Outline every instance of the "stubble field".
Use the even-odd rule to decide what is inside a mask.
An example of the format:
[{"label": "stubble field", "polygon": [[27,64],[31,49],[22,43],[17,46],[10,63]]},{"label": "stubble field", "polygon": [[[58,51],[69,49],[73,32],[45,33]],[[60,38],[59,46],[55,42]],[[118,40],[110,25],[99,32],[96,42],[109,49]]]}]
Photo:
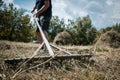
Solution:
[{"label": "stubble field", "polygon": [[[28,43],[14,42],[4,41],[0,41],[0,79],[7,80],[119,80],[120,78],[120,48],[116,48],[104,47],[100,48],[97,46],[92,45],[90,46],[58,46],[69,51],[73,53],[83,54],[84,53],[92,53],[93,55],[90,59],[86,61],[87,60],[76,60],[70,59],[72,60],[66,60],[61,63],[60,63],[56,61],[56,63],[52,63],[55,61],[49,61],[39,67],[29,70],[20,73],[13,78],[13,77],[15,73],[15,69],[12,69],[15,67],[8,68],[9,65],[7,65],[4,63],[4,59],[11,58],[17,58],[28,57],[32,55],[39,45],[40,44]],[[45,53],[41,54],[39,51],[37,56],[45,55],[49,55],[47,53],[43,54]],[[18,67],[20,66],[15,65]],[[28,68],[30,67],[29,65]],[[48,64],[49,62],[49,66]],[[36,63],[35,65],[37,65]],[[39,63],[40,65],[40,62]]]}]

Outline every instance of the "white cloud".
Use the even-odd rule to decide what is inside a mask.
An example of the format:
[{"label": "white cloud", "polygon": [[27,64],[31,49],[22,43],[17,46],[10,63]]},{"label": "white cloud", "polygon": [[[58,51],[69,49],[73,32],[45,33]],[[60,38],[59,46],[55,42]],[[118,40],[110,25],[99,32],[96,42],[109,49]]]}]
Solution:
[{"label": "white cloud", "polygon": [[[80,1],[69,0],[65,0],[67,1],[65,2],[67,6],[66,11],[66,13],[68,13],[72,15],[77,17],[80,16],[82,17],[87,15],[88,14],[86,10],[85,11],[84,7],[80,7],[83,6],[79,4],[81,4]],[[86,1],[81,1],[84,3]],[[70,12],[69,13],[69,11],[70,11]]]},{"label": "white cloud", "polygon": [[112,5],[113,3],[113,1],[111,0],[107,0],[106,3],[108,5]]},{"label": "white cloud", "polygon": [[4,1],[7,5],[11,3],[13,3],[14,5],[14,7],[19,8],[20,8],[20,6],[16,4],[14,4],[14,1],[12,0],[4,0]]},{"label": "white cloud", "polygon": [[20,9],[20,6],[15,4],[14,5],[15,7],[19,9]]},{"label": "white cloud", "polygon": [[4,0],[4,1],[6,4],[13,3],[13,0]]},{"label": "white cloud", "polygon": [[[77,1],[69,0],[54,0],[53,3],[53,16],[59,16],[61,18],[65,18],[63,19],[67,21],[69,19],[73,19],[79,17],[77,16],[82,16],[82,17],[87,15],[88,13],[86,11],[79,7],[79,2],[80,2],[79,0],[77,5],[76,2]],[[71,1],[72,1],[72,2],[71,3]]]},{"label": "white cloud", "polygon": [[[53,9],[53,16],[59,16],[59,18],[64,18],[65,22],[66,21],[69,19],[74,19],[74,20],[78,17],[83,17],[87,15],[90,15],[90,17],[92,20],[93,25],[99,29],[102,27],[105,27],[110,26],[116,23],[116,22],[120,22],[120,4],[119,6],[120,0],[52,0],[53,7],[52,11]],[[8,3],[14,3],[14,1],[22,2],[20,3],[18,3],[14,5],[18,7],[19,9],[20,7],[28,10],[29,11],[31,10],[33,6],[35,1],[34,0],[28,3],[28,0],[24,1],[16,0],[5,0],[7,4]],[[21,3],[24,2],[23,4]],[[18,4],[20,5],[17,5]]]},{"label": "white cloud", "polygon": [[99,29],[103,27],[111,26],[112,25],[118,22],[120,22],[120,4],[119,6],[120,0],[54,0],[53,3],[53,15],[56,15],[60,17],[60,18],[69,19],[75,19],[80,16],[81,17],[88,15],[90,15],[90,17],[92,20],[93,25]]},{"label": "white cloud", "polygon": [[53,5],[53,10],[52,8],[53,12],[53,16],[59,16],[60,18],[64,18],[66,22],[68,18],[69,19],[73,19],[71,15],[66,12],[65,9],[67,6],[65,3],[65,0],[56,0],[52,3]]},{"label": "white cloud", "polygon": [[116,19],[120,19],[120,13],[116,13],[118,14],[114,14],[112,18]]}]

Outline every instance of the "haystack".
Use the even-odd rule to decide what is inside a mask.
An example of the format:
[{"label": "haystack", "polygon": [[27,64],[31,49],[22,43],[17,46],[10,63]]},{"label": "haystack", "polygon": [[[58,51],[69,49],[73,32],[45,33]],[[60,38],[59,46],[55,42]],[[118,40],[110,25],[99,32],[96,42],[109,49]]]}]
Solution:
[{"label": "haystack", "polygon": [[101,35],[101,36],[97,42],[96,44],[97,48],[98,46],[101,47],[108,47],[106,46],[114,48],[119,48],[120,46],[120,33],[118,33],[115,31],[111,31],[113,30],[109,31]]},{"label": "haystack", "polygon": [[71,36],[67,31],[63,31],[63,32],[58,33],[53,42],[55,44],[60,44],[58,45],[62,44],[60,45],[66,45],[71,43],[72,42],[71,39],[72,41]]}]

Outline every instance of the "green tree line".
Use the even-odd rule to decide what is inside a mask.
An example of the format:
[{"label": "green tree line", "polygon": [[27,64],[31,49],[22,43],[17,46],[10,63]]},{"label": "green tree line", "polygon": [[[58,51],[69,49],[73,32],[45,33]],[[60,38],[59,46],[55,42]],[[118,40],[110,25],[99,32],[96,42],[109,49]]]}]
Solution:
[{"label": "green tree line", "polygon": [[6,40],[17,41],[29,42],[29,41],[33,40],[35,34],[32,33],[34,33],[34,29],[33,26],[30,22],[30,16],[27,14],[25,14],[25,10],[23,9],[19,9],[15,8],[13,4],[9,4],[8,7],[5,3],[4,4],[2,0],[0,0],[0,8],[1,6],[0,15],[0,39]]},{"label": "green tree line", "polygon": [[98,30],[92,25],[92,22],[88,14],[87,16],[83,17],[84,18],[79,17],[74,21],[75,20],[71,20],[69,19],[67,24],[64,23],[64,19],[59,19],[59,17],[57,16],[53,16],[52,20],[51,21],[51,25],[49,29],[50,39],[52,41],[54,40],[55,36],[61,32],[65,31],[64,30],[68,32],[71,36],[72,39],[69,40],[71,40],[71,44],[76,45],[90,45],[96,43],[96,41],[100,38],[101,34],[102,34],[108,31],[112,30],[117,32],[120,33],[120,23],[116,23],[115,25],[109,26],[105,28],[100,28],[102,29]]},{"label": "green tree line", "polygon": [[[110,30],[114,30],[120,33],[120,23],[116,23],[116,25],[105,27],[107,28],[103,28],[99,30],[97,30],[92,24],[92,22],[89,15],[88,15],[84,17],[83,18],[79,17],[75,20],[68,20],[67,25],[64,20],[65,19],[61,19],[57,16],[53,16],[50,24],[49,31],[49,38],[50,42],[54,42],[53,41],[57,34],[61,33],[59,32],[67,31],[71,36],[71,38],[69,42],[71,42],[72,45],[88,45],[93,44],[99,39],[100,35]],[[30,18],[31,18],[29,15],[25,14],[25,10],[23,9],[19,9],[15,8],[13,4],[9,4],[9,6],[6,6],[4,2],[1,0],[0,1],[0,39],[3,40],[20,41],[24,42],[28,42],[33,41],[33,40],[35,37],[35,32],[34,25],[30,22]]]}]

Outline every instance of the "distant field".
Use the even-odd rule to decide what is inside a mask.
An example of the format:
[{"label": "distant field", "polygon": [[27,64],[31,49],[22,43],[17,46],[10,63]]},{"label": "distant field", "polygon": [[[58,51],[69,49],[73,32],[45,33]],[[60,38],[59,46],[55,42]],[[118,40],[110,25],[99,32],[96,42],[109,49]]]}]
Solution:
[{"label": "distant field", "polygon": [[[21,55],[21,57],[25,56],[29,56],[33,54],[35,50],[39,47],[40,44],[30,43],[16,42],[2,41],[0,42],[3,43],[1,42],[5,43],[4,46],[8,45],[10,48],[11,49],[2,50],[1,54],[2,53],[7,53],[5,54],[7,58],[8,55],[10,57],[8,58],[13,57],[20,57]],[[75,52],[86,51],[91,51],[93,47],[94,46],[57,46],[68,51],[70,51],[74,52],[75,50]],[[2,45],[1,46],[2,48]]]},{"label": "distant field", "polygon": [[[45,69],[46,68],[39,68],[32,70],[27,71],[21,74],[20,74],[13,79],[16,80],[119,80],[120,78],[120,48],[115,48],[105,47],[99,48],[92,45],[90,46],[58,46],[60,47],[67,50],[71,52],[75,52],[82,53],[91,52],[95,55],[89,60],[91,61],[86,63],[86,62],[77,61],[69,60],[71,61],[66,61],[62,63],[64,65],[60,66],[57,64],[52,65]],[[7,70],[7,68],[3,62],[5,58],[25,57],[31,56],[35,50],[36,50],[39,45],[39,44],[28,43],[14,42],[4,41],[0,41],[0,78],[3,79],[9,79],[14,75],[9,73],[14,73],[14,71],[11,72],[11,70]],[[40,54],[39,52],[38,54]]]}]

